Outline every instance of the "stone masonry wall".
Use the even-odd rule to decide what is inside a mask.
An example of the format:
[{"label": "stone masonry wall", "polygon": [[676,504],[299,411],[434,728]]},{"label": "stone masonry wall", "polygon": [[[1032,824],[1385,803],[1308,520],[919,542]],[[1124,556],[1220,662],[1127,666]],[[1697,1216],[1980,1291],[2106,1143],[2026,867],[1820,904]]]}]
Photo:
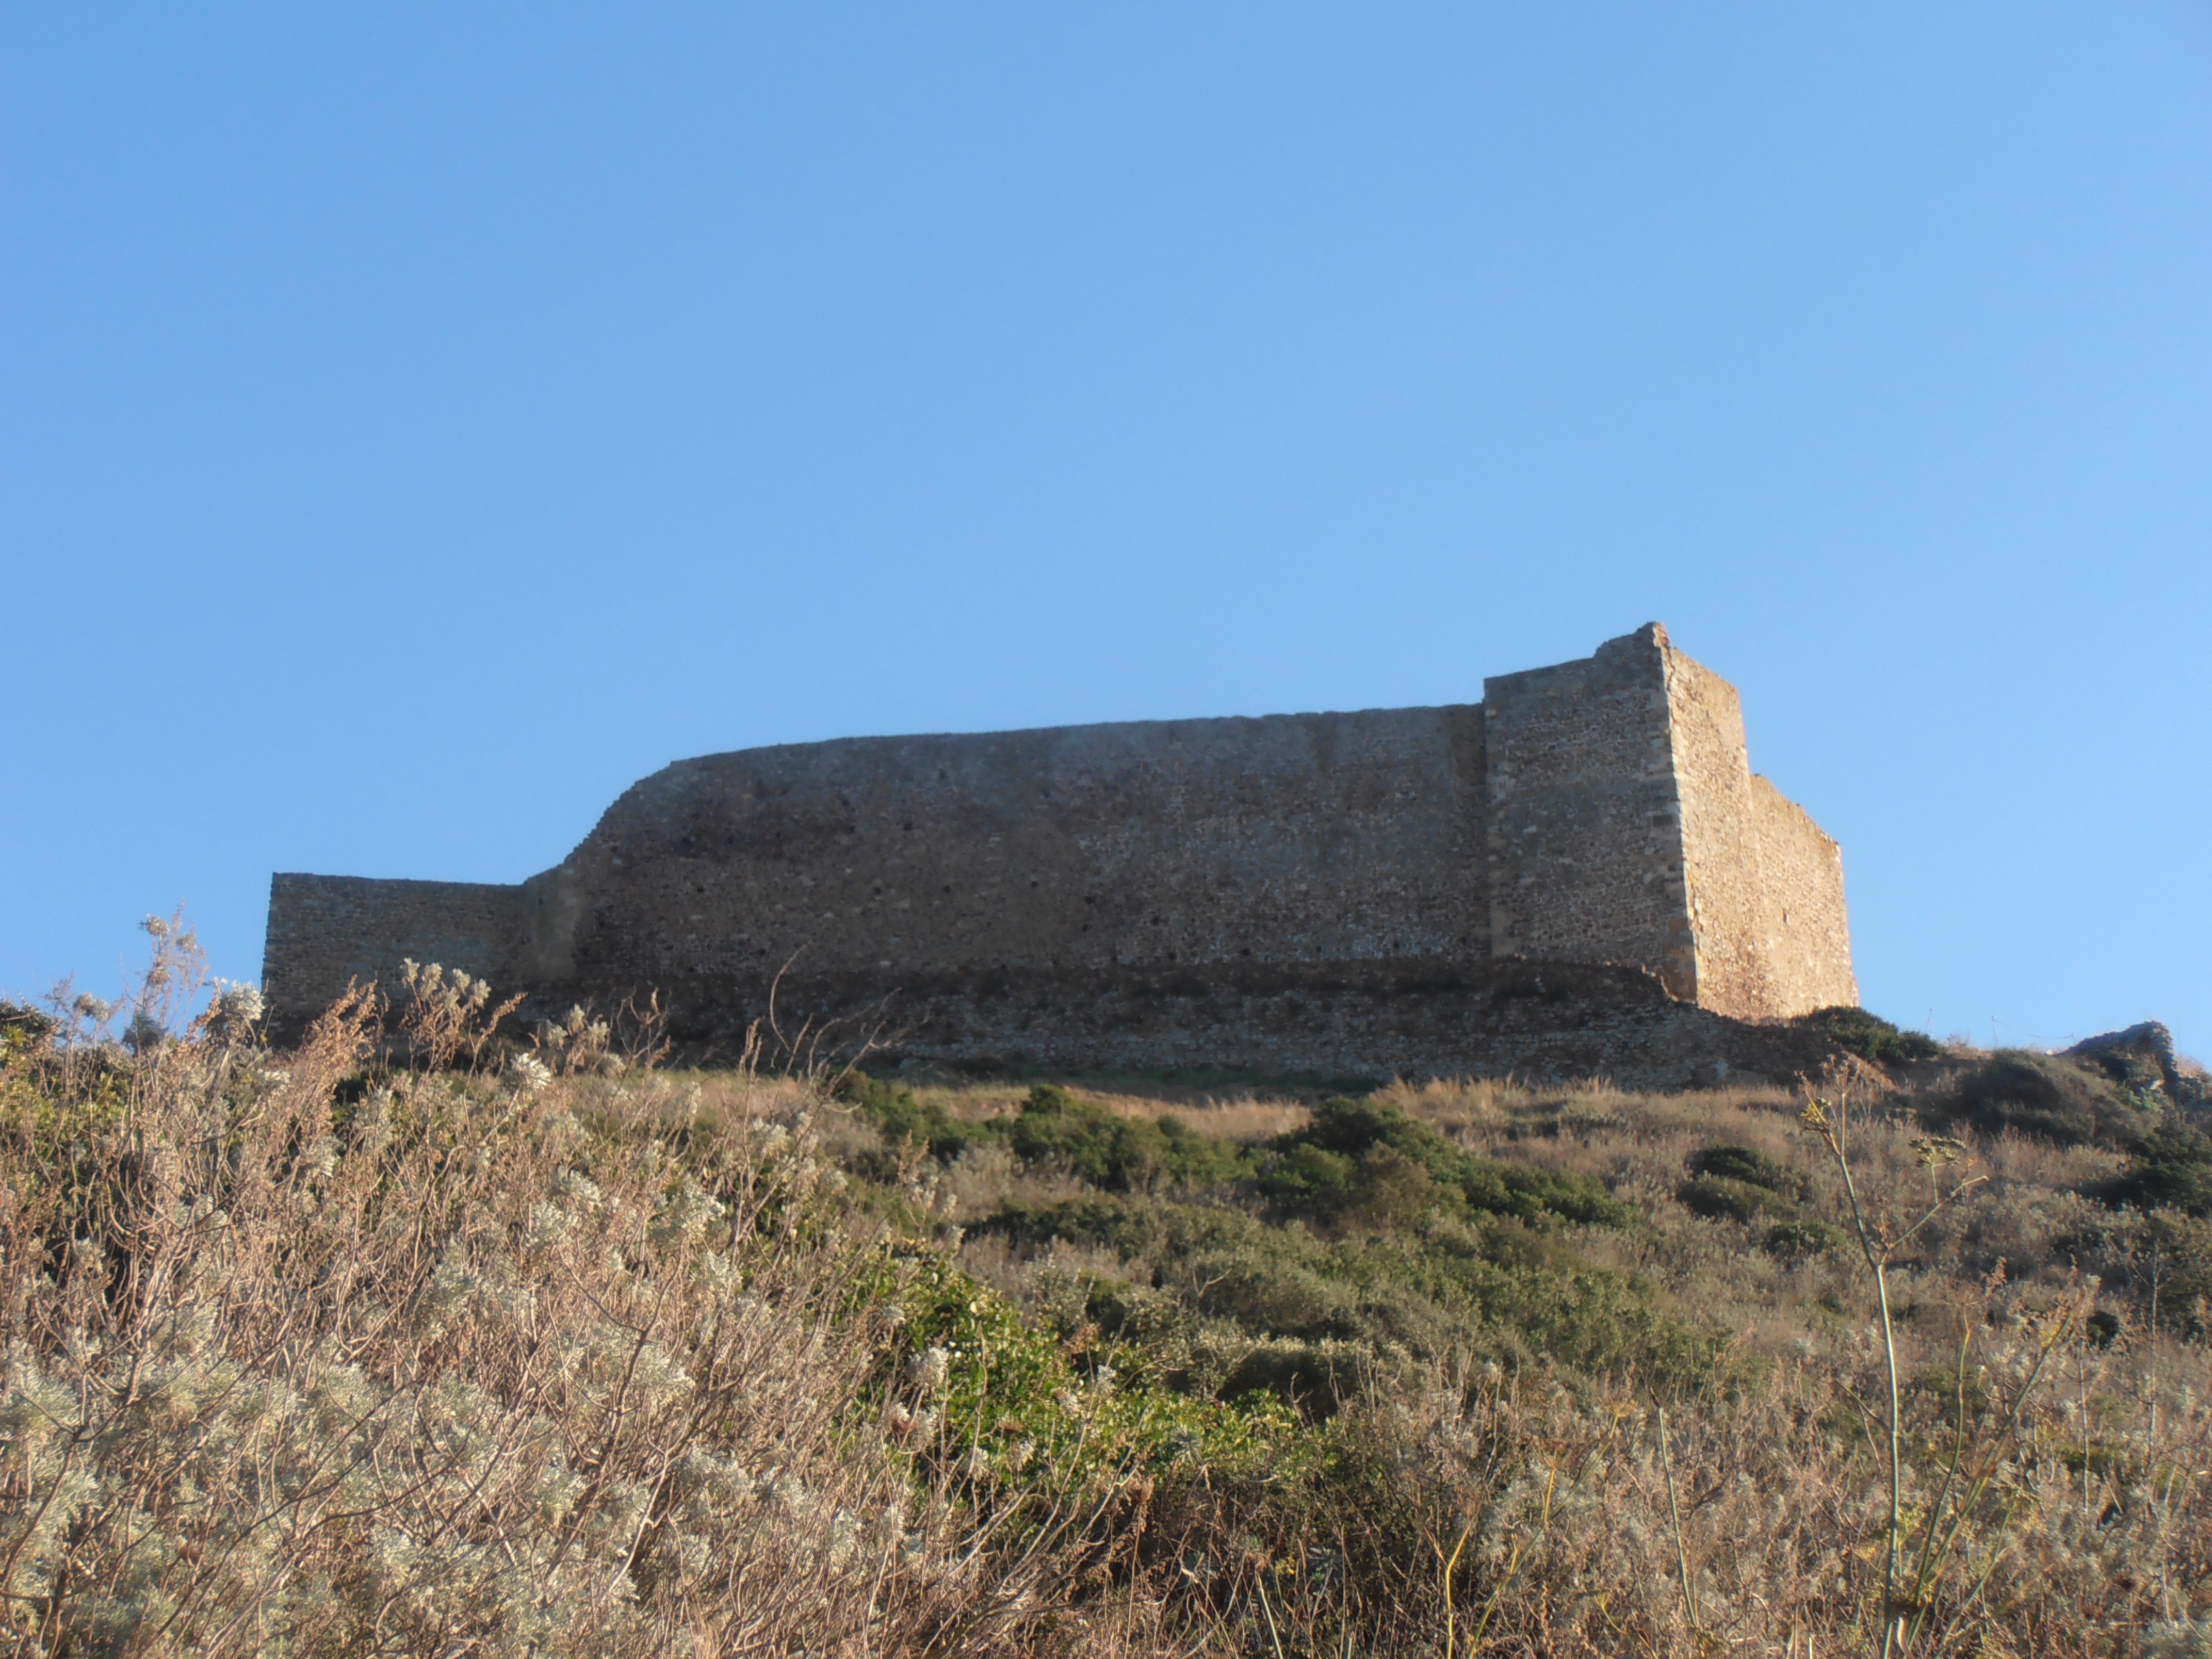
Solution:
[{"label": "stone masonry wall", "polygon": [[[1083,1071],[1232,1068],[1333,1080],[1486,1075],[1553,1084],[1603,1076],[1622,1087],[1678,1089],[1728,1082],[1782,1082],[1814,1073],[1838,1052],[1829,1041],[1805,1027],[1745,1023],[1671,997],[1650,973],[1629,968],[1511,960],[1458,963],[1403,960],[1281,964],[1223,963],[1204,972],[1122,966],[1023,974],[967,973],[911,976],[886,1003],[879,982],[860,976],[793,975],[779,988],[780,1021],[787,1032],[824,1018],[842,1020],[830,1042],[876,1038],[872,1064],[948,1063],[988,1071],[1043,1066]],[[725,1023],[689,1030],[693,1048],[735,1052],[743,1031]]]},{"label": "stone masonry wall", "polygon": [[1786,799],[1765,776],[1752,776],[1753,823],[1760,876],[1761,923],[1766,943],[1771,1007],[1781,1014],[1856,1004],[1860,996],[1852,967],[1840,848],[1800,806]]},{"label": "stone masonry wall", "polygon": [[1698,986],[1683,894],[1677,783],[1669,734],[1664,634],[1656,625],[1604,645],[1589,659],[1485,680],[1491,909],[1490,951],[1493,956],[1645,965],[1678,997],[1695,1000]]},{"label": "stone masonry wall", "polygon": [[1464,707],[1258,719],[1151,722],[970,736],[859,739],[764,749],[677,763],[626,793],[567,864],[567,878],[587,893],[568,951],[578,979],[593,984],[749,980],[781,967],[927,973],[952,969],[1483,955],[1486,928],[1481,710]]},{"label": "stone masonry wall", "polygon": [[273,878],[263,975],[270,1005],[281,1024],[294,1030],[342,995],[350,984],[397,981],[401,960],[410,957],[511,983],[526,929],[520,886],[278,874]]},{"label": "stone masonry wall", "polygon": [[1681,826],[1681,857],[1690,938],[1695,952],[1695,998],[1700,1005],[1751,1019],[1778,1013],[1770,979],[1749,771],[1739,697],[1733,686],[1670,647],[1662,645],[1674,765]]},{"label": "stone masonry wall", "polygon": [[1662,644],[1676,780],[1682,823],[1682,858],[1691,933],[1696,951],[1696,1002],[1747,1020],[1784,1018],[1821,1007],[1856,1003],[1844,908],[1840,850],[1800,809],[1750,770],[1739,697],[1735,687],[1671,647]]},{"label": "stone masonry wall", "polygon": [[[351,980],[395,979],[403,957],[445,963],[531,995],[530,1013],[657,991],[692,1037],[721,1042],[763,1012],[777,975],[833,1014],[890,1008],[919,1054],[1108,1054],[1114,1042],[1233,1064],[1439,1067],[1455,1051],[1464,1069],[1619,1060],[1625,1042],[1720,1043],[1723,1026],[1650,1014],[1651,1000],[1766,1020],[1855,998],[1836,845],[1748,768],[1734,689],[1674,650],[1655,623],[1577,662],[1487,680],[1483,704],[1358,713],[1141,723],[974,735],[869,738],[768,748],[679,762],[629,789],[562,865],[513,887],[280,875],[273,879],[264,982],[279,1032],[297,1030]],[[1594,999],[1627,997],[1607,1044],[1524,1041],[1528,1012],[1478,1016],[1454,1000],[1516,1004],[1516,957],[1559,984],[1557,964],[1613,965],[1528,1006],[1589,1025]]]}]

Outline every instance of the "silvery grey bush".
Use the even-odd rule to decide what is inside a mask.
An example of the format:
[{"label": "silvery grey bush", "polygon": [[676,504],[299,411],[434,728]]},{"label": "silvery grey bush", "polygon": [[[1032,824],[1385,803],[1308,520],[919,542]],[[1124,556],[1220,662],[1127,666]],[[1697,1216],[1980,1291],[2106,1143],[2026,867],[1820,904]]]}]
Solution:
[{"label": "silvery grey bush", "polygon": [[[279,1068],[205,1019],[185,1040],[138,1046],[119,1115],[72,1091],[64,1055],[9,1075],[21,1108],[6,1140],[0,1267],[6,1322],[0,1382],[0,1628],[21,1652],[659,1654],[681,1649],[822,1653],[864,1638],[886,1651],[922,1631],[945,1652],[991,1649],[1023,1618],[1021,1589],[972,1547],[860,1404],[877,1350],[840,1325],[861,1252],[764,1224],[819,1185],[810,1132],[715,1136],[658,1076],[564,1078],[524,1055],[507,1077],[406,1073],[345,1108],[337,1089],[378,1041],[373,1002],[355,997]],[[483,1012],[489,993],[432,969],[416,975],[437,1020]]]}]

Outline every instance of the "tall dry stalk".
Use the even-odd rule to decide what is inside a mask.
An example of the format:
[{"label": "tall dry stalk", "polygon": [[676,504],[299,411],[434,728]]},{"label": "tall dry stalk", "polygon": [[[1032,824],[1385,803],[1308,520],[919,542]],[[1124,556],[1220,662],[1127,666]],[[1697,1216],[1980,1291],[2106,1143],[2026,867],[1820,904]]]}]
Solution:
[{"label": "tall dry stalk", "polygon": [[1685,1614],[1694,1638],[1702,1635],[1695,1593],[1692,1587],[1673,1468],[1668,1444],[1665,1412],[1662,1407],[1656,1412],[1658,1447],[1668,1500],[1668,1514]]},{"label": "tall dry stalk", "polygon": [[[1860,1193],[1848,1149],[1854,1099],[1864,1087],[1854,1073],[1831,1072],[1826,1093],[1808,1092],[1801,1119],[1818,1136],[1833,1160],[1845,1194],[1851,1234],[1873,1279],[1879,1313],[1887,1396],[1887,1512],[1881,1604],[1882,1652],[1885,1659],[1903,1644],[1905,1634],[1898,1601],[1898,1572],[1903,1521],[1903,1430],[1896,1333],[1889,1291],[1889,1273],[1900,1250],[1985,1177],[1975,1176],[1956,1182],[1948,1192],[1938,1191],[1917,1218],[1900,1226],[1884,1216],[1870,1217]],[[1911,1143],[1919,1166],[1929,1171],[1932,1186],[1941,1171],[1960,1163],[1966,1149],[1953,1138],[1931,1135],[1915,1137]]]}]

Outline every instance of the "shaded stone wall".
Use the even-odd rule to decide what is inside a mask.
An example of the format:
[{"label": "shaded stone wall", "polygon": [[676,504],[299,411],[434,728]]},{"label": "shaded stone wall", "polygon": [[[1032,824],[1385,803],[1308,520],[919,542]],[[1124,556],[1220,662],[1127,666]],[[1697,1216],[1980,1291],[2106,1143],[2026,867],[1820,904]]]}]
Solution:
[{"label": "shaded stone wall", "polygon": [[[657,989],[695,1035],[725,1036],[762,1011],[776,974],[867,1003],[902,995],[962,1052],[988,1050],[1017,1003],[1097,1032],[1085,975],[1167,975],[1187,1000],[1250,970],[1295,968],[1380,1018],[1374,1000],[1507,958],[1622,966],[1653,994],[1751,1018],[1802,1012],[1850,981],[1838,856],[1810,821],[1749,773],[1735,690],[1673,649],[1656,623],[1574,663],[1486,680],[1484,703],[1419,709],[1114,725],[977,735],[868,738],[767,748],[677,763],[629,790],[563,864],[513,888],[277,876],[264,977],[279,1028],[295,1028],[354,979],[394,978],[402,957],[441,961],[524,992],[545,1012]],[[1205,1048],[1223,1064],[1323,1049],[1259,1040],[1250,998],[1224,997]],[[1430,1062],[1439,1014],[1413,1048],[1375,1037],[1361,1053]]]},{"label": "shaded stone wall", "polygon": [[[878,981],[860,976],[792,975],[778,988],[780,1021],[787,1033],[823,1018],[838,1020],[830,1043],[874,1033],[878,1062],[951,1062],[985,1070],[1041,1066],[1077,1071],[1160,1070],[1219,1066],[1332,1080],[1489,1075],[1552,1084],[1603,1077],[1624,1087],[1677,1089],[1730,1082],[1782,1082],[1814,1073],[1838,1050],[1819,1033],[1796,1026],[1746,1023],[1672,997],[1651,974],[1629,967],[1503,960],[1458,963],[1401,959],[1281,964],[1222,963],[1203,972],[1129,966],[1024,973],[969,972],[910,976],[887,1001]],[[726,1024],[695,1029],[692,1040],[734,1049],[743,1033]]]},{"label": "shaded stone wall", "polygon": [[513,985],[527,931],[523,887],[279,873],[273,878],[263,971],[272,1015],[283,1029],[295,1030],[356,982],[397,981],[402,959],[437,963]]},{"label": "shaded stone wall", "polygon": [[781,967],[939,970],[1482,954],[1486,926],[1482,726],[1479,707],[1118,725],[980,735],[858,739],[757,750],[677,763],[627,792],[565,866],[568,881],[589,894],[568,950],[577,978],[591,983],[744,981]]},{"label": "shaded stone wall", "polygon": [[1655,625],[1603,646],[1589,659],[1485,680],[1492,955],[1645,966],[1679,998],[1696,999],[1696,963],[1685,915],[1678,794],[1670,738],[1662,631]]}]

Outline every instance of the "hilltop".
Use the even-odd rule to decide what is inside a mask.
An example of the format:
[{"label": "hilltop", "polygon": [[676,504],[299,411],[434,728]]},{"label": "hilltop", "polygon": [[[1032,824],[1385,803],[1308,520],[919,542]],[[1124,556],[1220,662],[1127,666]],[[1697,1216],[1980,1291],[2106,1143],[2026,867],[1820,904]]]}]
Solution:
[{"label": "hilltop", "polygon": [[[1912,1654],[2197,1652],[2212,1610],[2211,1157],[2202,1073],[2142,1028],[2072,1055],[1949,1049],[1856,1012],[1822,1017],[1846,1058],[1813,1080],[1661,1093],[1470,1079],[1365,1086],[1218,1075],[977,1075],[751,1050],[719,1069],[672,1068],[653,1024],[572,1018],[510,1030],[489,987],[437,970],[331,1009],[291,1051],[264,1046],[251,994],[226,988],[185,1024],[191,956],[171,937],[123,1042],[116,1010],[7,1014],[0,1087],[0,1274],[9,1316],[0,1516],[9,1636],[23,1651],[739,1653],[1792,1653],[1878,1646],[1886,1605]],[[1893,1515],[1888,1401],[1899,1401]]]}]

